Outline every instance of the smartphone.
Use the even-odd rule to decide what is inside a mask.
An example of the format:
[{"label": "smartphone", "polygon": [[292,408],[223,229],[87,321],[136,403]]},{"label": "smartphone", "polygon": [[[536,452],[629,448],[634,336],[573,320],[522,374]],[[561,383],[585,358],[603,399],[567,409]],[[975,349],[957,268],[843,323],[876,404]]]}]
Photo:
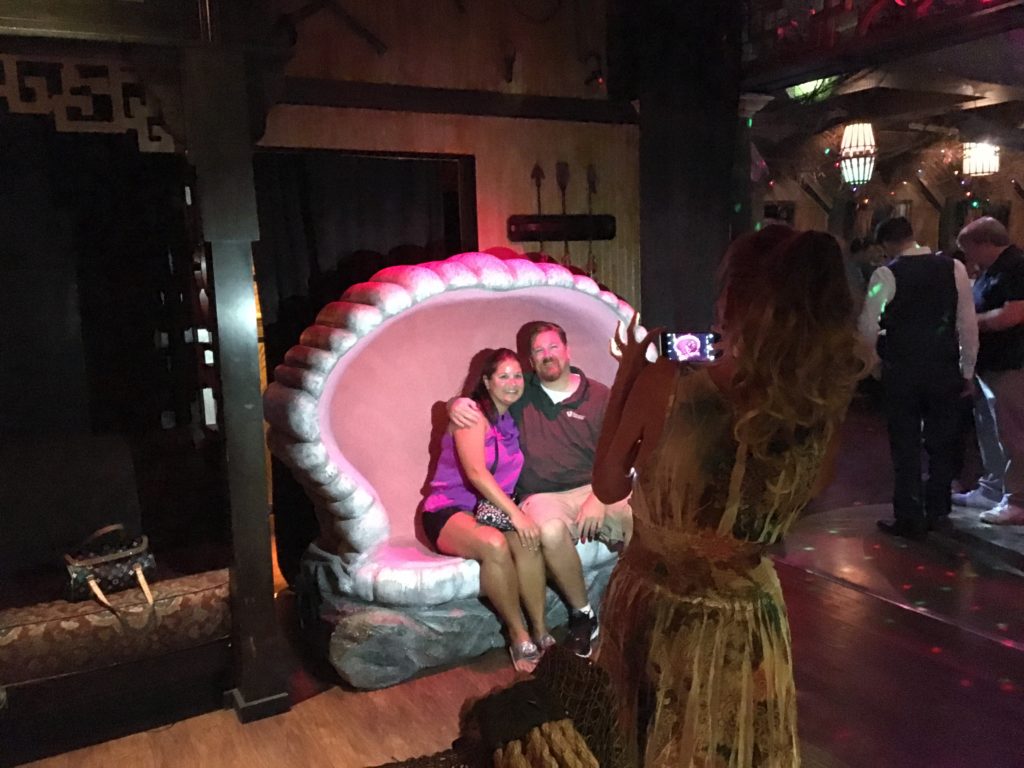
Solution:
[{"label": "smartphone", "polygon": [[718,334],[711,332],[662,332],[659,336],[658,345],[660,354],[670,360],[677,361],[704,362],[710,362],[716,359],[718,354],[713,345],[718,341]]}]

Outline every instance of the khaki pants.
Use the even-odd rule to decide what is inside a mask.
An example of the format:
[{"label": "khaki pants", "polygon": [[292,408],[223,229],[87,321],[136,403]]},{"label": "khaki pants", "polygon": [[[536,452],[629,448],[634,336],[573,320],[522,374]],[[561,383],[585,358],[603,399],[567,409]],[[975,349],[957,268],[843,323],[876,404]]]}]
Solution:
[{"label": "khaki pants", "polygon": [[[558,519],[564,522],[574,540],[579,540],[579,528],[576,522],[576,518],[584,502],[593,491],[590,484],[565,491],[533,494],[521,504],[521,510],[540,526],[551,519]],[[607,544],[615,544],[621,542],[628,542],[632,533],[632,515],[628,497],[620,501],[608,506],[604,522],[597,536]]]}]

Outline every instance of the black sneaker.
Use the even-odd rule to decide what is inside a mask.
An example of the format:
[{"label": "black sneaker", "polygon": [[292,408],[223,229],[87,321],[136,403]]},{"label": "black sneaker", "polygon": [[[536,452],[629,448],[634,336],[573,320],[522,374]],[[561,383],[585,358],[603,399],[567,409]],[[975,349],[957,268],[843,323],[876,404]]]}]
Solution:
[{"label": "black sneaker", "polygon": [[917,523],[904,519],[900,519],[893,521],[881,520],[877,521],[877,527],[883,532],[892,535],[913,540],[923,540],[927,534],[928,530],[927,524],[923,521]]},{"label": "black sneaker", "polygon": [[589,658],[592,653],[592,642],[598,637],[599,627],[596,615],[590,615],[578,610],[571,610],[568,625],[568,632],[566,643],[573,653],[582,658]]}]

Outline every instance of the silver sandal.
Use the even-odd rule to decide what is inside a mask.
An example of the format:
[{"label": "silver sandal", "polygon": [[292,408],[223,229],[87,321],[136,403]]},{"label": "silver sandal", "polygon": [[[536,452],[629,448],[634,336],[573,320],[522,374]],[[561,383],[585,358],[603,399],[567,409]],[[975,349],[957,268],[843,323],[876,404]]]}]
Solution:
[{"label": "silver sandal", "polygon": [[536,645],[531,641],[524,641],[519,643],[514,643],[509,646],[509,652],[514,667],[517,671],[525,673],[532,673],[536,667],[540,659],[540,653]]}]

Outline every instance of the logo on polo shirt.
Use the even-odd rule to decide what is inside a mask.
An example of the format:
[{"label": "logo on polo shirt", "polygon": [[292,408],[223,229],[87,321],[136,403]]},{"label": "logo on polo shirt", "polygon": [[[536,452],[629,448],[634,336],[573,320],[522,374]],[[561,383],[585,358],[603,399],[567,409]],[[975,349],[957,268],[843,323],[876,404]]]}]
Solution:
[{"label": "logo on polo shirt", "polygon": [[575,411],[571,410],[567,410],[565,413],[568,418],[573,419],[582,420],[586,420],[585,416]]}]

